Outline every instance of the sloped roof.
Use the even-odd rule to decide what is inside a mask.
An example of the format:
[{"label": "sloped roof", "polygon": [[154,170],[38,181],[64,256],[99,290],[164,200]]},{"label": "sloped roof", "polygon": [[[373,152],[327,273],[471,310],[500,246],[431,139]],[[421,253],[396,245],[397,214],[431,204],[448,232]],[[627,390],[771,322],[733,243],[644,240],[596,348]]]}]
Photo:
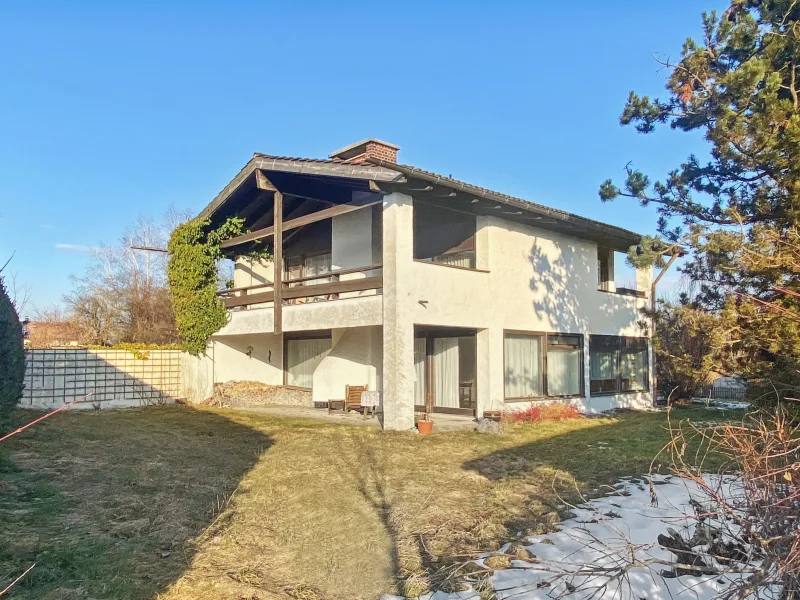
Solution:
[{"label": "sloped roof", "polygon": [[409,178],[418,177],[424,179],[434,185],[441,185],[465,192],[480,197],[505,203],[520,208],[540,212],[552,217],[604,228],[610,233],[616,233],[625,238],[631,238],[631,244],[638,243],[642,236],[636,232],[584,217],[558,209],[550,207],[474,185],[409,165],[392,163],[381,159],[368,158],[367,161],[373,164],[397,171]]},{"label": "sloped roof", "polygon": [[[617,249],[624,249],[641,241],[641,234],[619,227],[478,186],[409,165],[399,164],[376,158],[367,158],[365,162],[356,163],[336,158],[320,159],[316,158],[292,157],[255,153],[248,163],[199,215],[202,219],[212,216],[238,188],[258,170],[277,172],[324,178],[371,180],[377,183],[385,183],[392,187],[407,188],[412,180],[428,182],[430,186],[441,186],[488,202],[502,204],[515,209],[513,213],[506,212],[496,215],[501,218],[547,228],[551,228],[573,236],[594,239]],[[412,189],[409,194],[413,196],[420,195],[418,191]],[[547,221],[531,222],[531,219],[546,219]]]}]

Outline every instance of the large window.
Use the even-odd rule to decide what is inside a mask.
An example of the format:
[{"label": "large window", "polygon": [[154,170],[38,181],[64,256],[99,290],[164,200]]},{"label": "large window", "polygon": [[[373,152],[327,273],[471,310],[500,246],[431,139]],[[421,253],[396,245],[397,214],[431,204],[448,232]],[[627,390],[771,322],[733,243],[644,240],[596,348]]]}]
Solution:
[{"label": "large window", "polygon": [[293,339],[286,339],[284,351],[285,361],[285,384],[312,389],[314,372],[317,368],[331,347],[331,336]]},{"label": "large window", "polygon": [[547,335],[547,391],[549,396],[568,396],[581,395],[582,352],[580,336],[574,335]]},{"label": "large window", "polygon": [[414,259],[457,267],[472,268],[476,266],[475,246],[476,216],[453,211],[422,202],[415,202],[413,210]]},{"label": "large window", "polygon": [[648,366],[648,347],[646,338],[639,338],[596,335],[590,337],[591,371],[590,392],[594,394],[646,391],[649,387]]},{"label": "large window", "polygon": [[510,400],[547,397],[577,396],[582,394],[582,340],[581,335],[555,334],[506,333],[504,343],[505,377],[505,399]]},{"label": "large window", "polygon": [[418,329],[415,338],[414,354],[416,379],[415,384],[415,405],[420,408],[426,405],[427,395],[431,393],[433,410],[437,412],[474,412],[476,405],[476,334],[470,330],[430,330]]}]

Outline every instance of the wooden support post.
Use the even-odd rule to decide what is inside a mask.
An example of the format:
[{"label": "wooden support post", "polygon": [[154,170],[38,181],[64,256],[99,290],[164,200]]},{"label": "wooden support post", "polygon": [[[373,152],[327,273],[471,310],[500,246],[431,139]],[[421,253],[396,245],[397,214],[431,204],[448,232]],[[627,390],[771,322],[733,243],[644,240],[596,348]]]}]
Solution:
[{"label": "wooden support post", "polygon": [[274,275],[273,279],[274,283],[274,334],[282,334],[282,307],[283,285],[283,275],[282,271],[283,263],[283,194],[276,190],[274,193],[274,215],[273,219],[274,235]]}]

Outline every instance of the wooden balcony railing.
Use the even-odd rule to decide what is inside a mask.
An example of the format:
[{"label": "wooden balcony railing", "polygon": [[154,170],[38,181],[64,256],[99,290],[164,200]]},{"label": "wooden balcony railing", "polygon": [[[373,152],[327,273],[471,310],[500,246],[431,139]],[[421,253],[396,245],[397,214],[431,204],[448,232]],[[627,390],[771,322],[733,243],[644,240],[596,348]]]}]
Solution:
[{"label": "wooden balcony railing", "polygon": [[[299,300],[313,298],[317,300],[336,300],[342,293],[382,289],[382,275],[372,275],[360,278],[341,280],[341,276],[360,273],[366,273],[383,269],[381,264],[374,264],[368,266],[350,269],[340,270],[303,277],[283,281],[282,300],[287,303]],[[218,291],[217,295],[222,298],[225,305],[228,309],[241,308],[246,308],[253,305],[274,302],[274,286],[272,282],[240,287]],[[308,283],[325,278],[329,280],[323,283]]]}]

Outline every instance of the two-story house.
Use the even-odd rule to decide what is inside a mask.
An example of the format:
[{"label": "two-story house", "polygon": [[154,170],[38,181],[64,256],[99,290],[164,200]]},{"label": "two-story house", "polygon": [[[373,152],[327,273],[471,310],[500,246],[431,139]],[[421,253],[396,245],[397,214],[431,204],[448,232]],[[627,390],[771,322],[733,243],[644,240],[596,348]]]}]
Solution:
[{"label": "two-story house", "polygon": [[[648,326],[641,311],[648,305],[652,270],[638,270],[635,289],[614,288],[614,254],[639,243],[640,234],[485,189],[397,162],[398,147],[372,138],[339,150],[326,159],[293,158],[256,154],[200,215],[217,224],[234,215],[245,218],[250,232],[223,243],[227,253],[236,260],[234,287],[223,294],[231,319],[211,340],[215,381],[247,380],[312,389],[315,403],[343,397],[345,385],[366,385],[382,392],[384,428],[408,429],[429,395],[435,411],[482,416],[484,411],[529,406],[530,402],[559,400],[574,403],[587,412],[652,405],[652,360]],[[270,248],[273,260],[262,261],[245,258],[255,241]]]}]

